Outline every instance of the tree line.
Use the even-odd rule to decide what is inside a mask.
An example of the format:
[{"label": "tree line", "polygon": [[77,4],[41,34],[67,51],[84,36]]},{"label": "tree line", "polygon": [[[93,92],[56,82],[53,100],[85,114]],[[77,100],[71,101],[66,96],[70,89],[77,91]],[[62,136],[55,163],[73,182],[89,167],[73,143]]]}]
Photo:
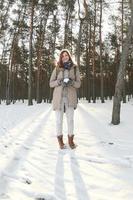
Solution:
[{"label": "tree line", "polygon": [[[49,87],[49,79],[53,70],[55,57],[62,48],[68,48],[73,56],[80,69],[82,85],[78,92],[78,98],[86,98],[88,102],[96,102],[97,99],[101,99],[102,104],[107,99],[112,99],[115,93],[115,88],[123,49],[125,44],[125,40],[130,22],[131,12],[129,1],[123,0],[116,2],[118,6],[117,15],[111,15],[109,19],[112,29],[104,38],[103,35],[103,28],[104,22],[103,13],[108,11],[110,8],[110,2],[105,0],[90,0],[89,2],[85,0],[81,1],[77,0],[45,0],[18,0],[16,1],[4,0],[0,2],[0,87],[0,101],[5,100],[7,105],[14,103],[18,100],[28,99],[28,106],[33,104],[32,100],[35,99],[37,103],[46,102],[51,102],[52,96],[52,91]],[[124,82],[122,92],[122,98],[123,102],[126,102],[126,96],[128,96],[128,101],[133,96],[133,66],[132,39],[130,41],[128,55],[123,77]]]}]

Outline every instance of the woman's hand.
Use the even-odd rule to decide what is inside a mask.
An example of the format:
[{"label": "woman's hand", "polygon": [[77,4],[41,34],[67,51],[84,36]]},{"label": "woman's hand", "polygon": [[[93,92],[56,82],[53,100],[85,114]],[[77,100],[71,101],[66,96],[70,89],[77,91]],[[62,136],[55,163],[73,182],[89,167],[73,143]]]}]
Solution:
[{"label": "woman's hand", "polygon": [[68,83],[67,81],[67,86],[73,86],[74,82],[74,79],[73,81],[70,77]]},{"label": "woman's hand", "polygon": [[64,78],[66,79],[61,79],[57,80],[58,84],[58,86],[62,85],[64,87],[72,86],[74,84],[74,80],[73,80],[70,78]]},{"label": "woman's hand", "polygon": [[62,85],[63,81],[63,77],[62,79],[59,79],[57,80],[58,86]]}]

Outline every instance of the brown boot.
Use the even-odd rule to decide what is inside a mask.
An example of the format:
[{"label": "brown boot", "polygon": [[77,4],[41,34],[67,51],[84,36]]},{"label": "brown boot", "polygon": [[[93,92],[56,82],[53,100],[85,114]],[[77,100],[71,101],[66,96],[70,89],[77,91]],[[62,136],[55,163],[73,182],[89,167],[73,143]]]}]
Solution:
[{"label": "brown boot", "polygon": [[59,135],[61,136],[57,136],[58,141],[60,149],[65,149],[65,144],[63,142],[63,135]]},{"label": "brown boot", "polygon": [[71,149],[75,149],[77,145],[74,143],[73,138],[74,140],[74,135],[70,135],[72,136],[68,135],[68,142]]}]

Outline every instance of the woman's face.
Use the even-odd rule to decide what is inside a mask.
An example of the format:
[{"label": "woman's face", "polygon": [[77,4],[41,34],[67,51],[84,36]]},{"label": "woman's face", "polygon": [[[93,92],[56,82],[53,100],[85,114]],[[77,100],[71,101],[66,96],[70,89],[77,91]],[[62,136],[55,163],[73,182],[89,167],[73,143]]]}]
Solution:
[{"label": "woman's face", "polygon": [[63,63],[69,61],[69,56],[67,52],[63,52],[62,55],[62,61]]}]

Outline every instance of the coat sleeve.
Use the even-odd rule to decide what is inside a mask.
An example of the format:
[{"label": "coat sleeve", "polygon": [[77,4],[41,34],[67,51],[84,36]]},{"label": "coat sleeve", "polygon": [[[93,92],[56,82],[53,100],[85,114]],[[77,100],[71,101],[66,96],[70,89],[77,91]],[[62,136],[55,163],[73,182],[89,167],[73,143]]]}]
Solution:
[{"label": "coat sleeve", "polygon": [[57,87],[58,85],[58,83],[56,75],[56,67],[55,67],[50,78],[49,85],[51,88]]},{"label": "coat sleeve", "polygon": [[81,84],[80,75],[79,67],[76,67],[76,80],[74,82],[73,87],[78,88],[80,88]]}]

